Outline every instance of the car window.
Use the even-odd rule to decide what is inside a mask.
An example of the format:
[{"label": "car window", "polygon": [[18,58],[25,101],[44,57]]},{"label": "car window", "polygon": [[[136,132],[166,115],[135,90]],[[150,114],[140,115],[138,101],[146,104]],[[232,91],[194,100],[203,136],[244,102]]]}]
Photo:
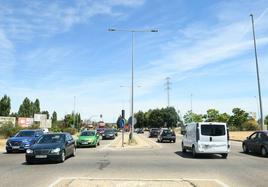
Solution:
[{"label": "car window", "polygon": [[35,132],[33,131],[21,131],[15,136],[18,137],[30,137],[34,136]]},{"label": "car window", "polygon": [[41,137],[37,143],[38,144],[43,144],[58,143],[63,143],[64,141],[64,135],[56,134],[48,134],[50,135],[45,135]]},{"label": "car window", "polygon": [[264,133],[261,133],[260,135],[260,139],[266,141],[268,141],[268,135]]},{"label": "car window", "polygon": [[251,139],[256,139],[257,137],[257,133],[252,134],[249,138],[250,139],[253,140]]},{"label": "car window", "polygon": [[85,131],[80,134],[82,136],[94,136],[95,134],[95,132],[93,131]]}]

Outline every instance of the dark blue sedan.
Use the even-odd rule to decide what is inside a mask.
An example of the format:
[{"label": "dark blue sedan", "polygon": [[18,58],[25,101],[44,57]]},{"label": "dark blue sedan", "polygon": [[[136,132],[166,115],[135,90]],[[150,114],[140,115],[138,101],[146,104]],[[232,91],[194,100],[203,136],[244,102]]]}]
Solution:
[{"label": "dark blue sedan", "polygon": [[16,135],[8,139],[6,143],[6,152],[8,153],[21,151],[25,151],[30,147],[43,135],[43,131],[40,129],[37,129],[33,130],[23,130],[19,131]]}]

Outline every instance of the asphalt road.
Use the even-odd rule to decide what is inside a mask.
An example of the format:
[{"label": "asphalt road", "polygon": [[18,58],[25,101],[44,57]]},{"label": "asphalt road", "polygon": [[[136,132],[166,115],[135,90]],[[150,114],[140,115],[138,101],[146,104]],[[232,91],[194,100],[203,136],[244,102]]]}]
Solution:
[{"label": "asphalt road", "polygon": [[[192,158],[191,153],[181,154],[180,140],[178,138],[176,143],[161,143],[161,147],[156,149],[137,149],[121,150],[105,149],[113,140],[102,140],[101,145],[97,148],[87,148],[77,149],[77,153],[76,157],[67,159],[64,163],[56,164],[48,164],[26,165],[23,153],[7,154],[3,152],[0,155],[0,186],[30,186],[48,186],[61,177],[78,177],[101,178],[122,178],[145,179],[185,179],[189,178],[194,179],[216,179],[229,186],[267,186],[268,182],[267,174],[268,172],[268,158],[264,158],[256,155],[249,155],[242,153],[241,142],[231,142],[231,152],[226,160],[217,155],[209,156],[205,155],[198,158]],[[150,140],[155,141],[155,139]]]}]

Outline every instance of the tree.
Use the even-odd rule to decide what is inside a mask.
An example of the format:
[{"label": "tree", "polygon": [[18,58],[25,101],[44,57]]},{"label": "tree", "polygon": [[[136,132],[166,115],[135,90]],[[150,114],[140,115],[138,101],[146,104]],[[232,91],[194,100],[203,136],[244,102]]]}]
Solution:
[{"label": "tree", "polygon": [[57,115],[56,111],[53,111],[52,118],[51,116],[52,124],[55,124],[57,121]]},{"label": "tree", "polygon": [[10,98],[6,95],[5,94],[3,98],[1,98],[0,103],[0,116],[9,116],[11,107],[11,103]]},{"label": "tree", "polygon": [[48,111],[42,111],[41,114],[46,114],[47,115],[47,119],[49,119],[49,115],[50,116]]},{"label": "tree", "polygon": [[207,119],[204,121],[209,122],[218,122],[220,114],[218,110],[214,109],[210,109],[206,111],[208,112],[206,113],[208,114],[204,115],[204,119],[205,118]]},{"label": "tree", "polygon": [[264,120],[264,122],[268,127],[268,115],[267,115]]},{"label": "tree", "polygon": [[159,128],[164,126],[164,121],[163,116],[160,110],[158,109],[154,109],[156,110],[152,110],[149,115],[148,118],[149,127],[153,128],[151,127]]},{"label": "tree", "polygon": [[32,103],[32,109],[33,115],[36,114],[40,113],[40,104],[39,99],[36,99],[34,103]]},{"label": "tree", "polygon": [[136,128],[141,128],[145,127],[146,120],[145,117],[145,113],[144,113],[141,111],[140,111],[134,115],[137,121],[137,123],[135,125]]},{"label": "tree", "polygon": [[198,122],[202,122],[203,120],[203,115],[194,113],[191,111],[189,111],[183,116],[184,120],[185,123]]},{"label": "tree", "polygon": [[242,124],[246,122],[248,120],[249,114],[243,110],[239,108],[234,108],[232,111],[233,114],[230,117],[228,121],[228,125],[230,126],[231,130],[242,130]]},{"label": "tree", "polygon": [[227,123],[230,117],[230,115],[226,113],[223,113],[219,115],[218,120],[220,122]]},{"label": "tree", "polygon": [[169,107],[165,108],[162,108],[161,111],[164,123],[166,126],[166,127],[170,128],[172,127],[176,127],[179,120],[180,120],[179,117],[179,116],[174,107]]},{"label": "tree", "polygon": [[24,102],[20,105],[19,109],[18,114],[20,117],[32,117],[31,101],[26,97],[23,101]]}]

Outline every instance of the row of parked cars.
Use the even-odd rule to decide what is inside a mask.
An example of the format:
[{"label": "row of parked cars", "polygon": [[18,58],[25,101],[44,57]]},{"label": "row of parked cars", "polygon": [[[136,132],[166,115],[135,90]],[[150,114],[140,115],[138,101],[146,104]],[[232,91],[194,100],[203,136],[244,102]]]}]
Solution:
[{"label": "row of parked cars", "polygon": [[[188,150],[192,152],[193,158],[200,154],[220,154],[223,158],[227,158],[228,154],[230,151],[229,135],[229,131],[228,127],[226,123],[210,122],[204,122],[200,123],[191,123],[186,125],[185,129],[182,130],[183,137],[181,142],[182,152],[184,153]],[[257,131],[250,135],[247,139],[242,142],[242,148],[245,153],[253,152],[255,153],[259,153],[263,156],[267,156],[268,152],[268,131]]]},{"label": "row of parked cars", "polygon": [[95,147],[100,144],[100,136],[103,139],[114,139],[117,133],[114,129],[105,129],[101,135],[97,130],[86,130],[80,133],[76,142],[73,138],[71,134],[67,133],[45,133],[40,129],[36,129],[34,130],[22,130],[18,132],[15,136],[9,138],[6,143],[6,152],[8,153],[22,151],[26,153],[25,155],[26,161],[29,164],[35,163],[36,161],[43,160],[55,161],[60,162],[64,162],[67,157],[76,156],[76,147]]}]

